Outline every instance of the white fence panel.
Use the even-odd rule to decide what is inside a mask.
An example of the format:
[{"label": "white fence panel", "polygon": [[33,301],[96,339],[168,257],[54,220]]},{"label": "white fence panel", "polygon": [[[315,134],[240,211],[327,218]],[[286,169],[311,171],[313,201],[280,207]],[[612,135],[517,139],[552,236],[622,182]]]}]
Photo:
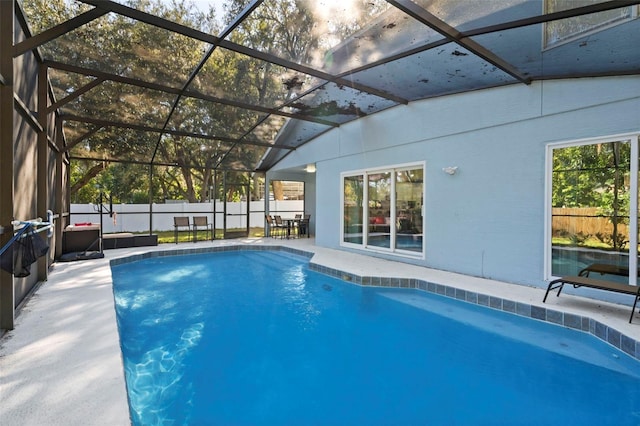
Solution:
[{"label": "white fence panel", "polygon": [[[109,207],[106,203],[103,208],[103,227],[105,233],[122,232],[147,232],[149,228],[149,204],[112,204],[114,214],[111,218],[108,212]],[[173,231],[173,217],[178,216],[189,216],[192,221],[193,216],[207,216],[209,223],[213,223],[213,203],[186,203],[175,202],[163,204],[153,204],[153,231]],[[100,222],[99,206],[94,204],[71,204],[71,215],[70,224],[91,222],[96,223]],[[284,217],[292,217],[296,214],[304,214],[304,200],[285,200],[283,201],[269,201],[269,210],[271,214],[279,214]],[[246,213],[246,202],[228,202],[227,207],[227,228],[246,228],[246,217],[242,214]],[[264,227],[264,201],[252,201],[250,205],[249,227]],[[223,202],[216,201],[216,229],[223,229]]]}]

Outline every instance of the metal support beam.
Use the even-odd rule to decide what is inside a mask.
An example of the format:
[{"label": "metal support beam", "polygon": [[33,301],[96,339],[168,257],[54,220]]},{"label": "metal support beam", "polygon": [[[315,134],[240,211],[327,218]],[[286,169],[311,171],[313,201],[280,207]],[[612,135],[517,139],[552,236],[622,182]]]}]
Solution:
[{"label": "metal support beam", "polygon": [[[211,167],[206,167],[195,164],[185,164],[179,165],[178,163],[160,162],[156,162],[152,165],[157,166],[177,167],[184,166],[197,170],[202,170],[206,169],[223,171],[227,170],[235,172],[246,172],[250,173],[254,172],[254,169],[237,168],[221,167],[217,168]],[[70,159],[72,160],[91,161],[107,163],[130,164],[144,165],[147,166],[151,163],[147,161],[125,160],[117,158],[95,158],[79,156],[71,156]]]},{"label": "metal support beam", "polygon": [[531,79],[525,75],[515,67],[481,45],[473,40],[468,38],[464,38],[458,30],[446,23],[416,4],[409,0],[386,0],[391,4],[413,18],[426,25],[442,35],[449,40],[456,43],[479,57],[492,64],[521,82],[527,84],[531,83]]},{"label": "metal support beam", "polygon": [[564,19],[591,14],[634,5],[640,4],[640,0],[612,0],[600,3],[596,3],[581,7],[573,8],[551,13],[547,13],[540,15],[516,20],[479,28],[463,32],[462,37],[469,37],[476,36],[493,32],[501,31],[549,22],[556,20]]},{"label": "metal support beam", "polygon": [[218,190],[217,183],[217,170],[213,168],[212,175],[212,180],[211,185],[212,191],[210,196],[210,200],[212,204],[212,240],[216,240],[216,219],[217,215],[216,204],[216,195]]},{"label": "metal support beam", "polygon": [[[60,116],[64,120],[88,123],[105,127],[110,127],[123,128],[145,132],[171,134],[171,135],[188,137],[232,143],[238,142],[238,140],[233,138],[215,136],[184,131],[167,129],[163,129],[156,127],[147,126],[104,120],[78,116],[69,114],[64,114]],[[249,141],[239,141],[240,144],[256,146],[270,147],[293,150],[295,148],[285,145],[273,144]]]},{"label": "metal support beam", "polygon": [[372,94],[392,101],[401,104],[407,105],[409,101],[403,98],[381,90],[375,89],[365,85],[357,83],[350,79],[339,77],[333,75],[319,70],[277,57],[271,54],[258,51],[226,40],[221,40],[220,46],[238,53],[264,61],[268,62],[322,79],[336,84],[342,86],[350,87],[361,92]]},{"label": "metal support beam", "polygon": [[152,235],[153,231],[153,164],[149,164],[149,195],[149,235]]},{"label": "metal support beam", "polygon": [[138,21],[193,38],[211,44],[218,44],[219,38],[208,33],[179,24],[164,18],[159,17],[109,0],[79,0],[82,2],[110,12],[116,13]]},{"label": "metal support beam", "polygon": [[63,63],[55,61],[46,60],[45,63],[51,68],[83,75],[95,77],[107,81],[111,81],[143,88],[160,91],[166,93],[179,95],[181,92],[184,97],[198,99],[249,110],[312,122],[333,127],[339,127],[337,123],[309,116],[298,114],[293,114],[277,109],[269,108],[228,99],[223,99],[208,95],[192,90],[183,90],[178,88],[150,82],[91,69]]},{"label": "metal support beam", "polygon": [[[75,146],[84,140],[88,138],[96,133],[100,130],[104,128],[103,126],[97,126],[92,129],[84,134],[80,136],[66,145],[63,150],[64,152],[68,152]],[[62,123],[63,119],[60,119],[61,124]]]},{"label": "metal support beam", "polygon": [[79,27],[93,20],[102,16],[108,12],[101,9],[95,8],[93,9],[67,21],[66,21],[27,39],[17,44],[13,48],[13,57],[17,57],[46,43]]},{"label": "metal support beam", "polygon": [[[47,211],[49,208],[49,170],[48,127],[47,111],[48,97],[48,71],[46,65],[39,64],[38,68],[37,109],[37,115],[42,131],[37,134],[37,152],[36,203],[37,217],[47,218]],[[38,258],[37,264],[38,276],[38,281],[43,281],[47,280],[48,274],[49,255]]]},{"label": "metal support beam", "polygon": [[71,101],[75,99],[97,86],[101,84],[105,80],[98,78],[76,90],[72,93],[60,100],[47,107],[47,112],[49,113],[61,107]]},{"label": "metal support beam", "polygon": [[[0,158],[2,162],[0,169],[0,225],[5,231],[0,236],[0,247],[7,243],[13,235],[13,227],[10,222],[14,219],[13,205],[14,201],[14,125],[13,120],[14,108],[13,69],[13,58],[11,54],[14,37],[14,1],[0,1],[0,73],[3,77],[3,82],[0,86]],[[15,317],[14,284],[13,275],[0,269],[0,329],[13,329]]]},{"label": "metal support beam", "polygon": [[269,62],[319,78],[330,81],[343,86],[350,87],[363,92],[376,95],[401,104],[408,104],[408,100],[380,90],[326,73],[279,57],[240,45],[183,25],[107,0],[79,0],[83,2],[148,24],[208,43],[215,45],[258,59]]},{"label": "metal support beam", "polygon": [[[64,209],[59,212],[61,218],[61,222],[60,226],[62,229],[71,223],[71,216],[70,212],[71,208],[71,162],[69,153],[65,151],[64,159],[65,165],[64,182],[65,188],[64,190],[66,195],[64,197]],[[59,116],[60,128],[63,129],[63,121],[62,116]],[[63,139],[65,134],[61,132]]]},{"label": "metal support beam", "polygon": [[56,144],[55,140],[49,135],[47,135],[47,141],[49,146],[52,150],[56,152],[60,152],[61,151],[57,145]]},{"label": "metal support beam", "polygon": [[[154,163],[158,150],[162,141],[162,136],[168,125],[181,99],[185,94],[185,92],[216,49],[217,45],[213,44],[203,56],[200,61],[190,74],[182,89],[175,99],[168,115],[162,128],[163,132],[159,136],[151,158],[151,164]],[[247,16],[261,4],[263,0],[253,0],[253,2],[244,9],[241,13],[222,33],[221,38],[223,38],[230,34],[244,19]]]},{"label": "metal support beam", "polygon": [[14,104],[17,110],[23,117],[32,128],[36,132],[42,132],[43,129],[39,122],[37,118],[33,113],[33,112],[29,110],[27,106],[20,98],[16,93],[13,93]]},{"label": "metal support beam", "polygon": [[[55,237],[55,246],[54,255],[57,259],[62,253],[62,242],[64,222],[61,212],[65,211],[64,207],[65,181],[63,178],[65,169],[64,164],[65,152],[59,150],[56,154],[54,190],[54,200],[55,205],[53,211],[57,214],[58,218],[54,221],[55,225],[54,229]],[[56,128],[55,135],[57,141],[56,145],[63,146],[63,140],[62,121],[58,115],[56,115],[55,124]]]}]

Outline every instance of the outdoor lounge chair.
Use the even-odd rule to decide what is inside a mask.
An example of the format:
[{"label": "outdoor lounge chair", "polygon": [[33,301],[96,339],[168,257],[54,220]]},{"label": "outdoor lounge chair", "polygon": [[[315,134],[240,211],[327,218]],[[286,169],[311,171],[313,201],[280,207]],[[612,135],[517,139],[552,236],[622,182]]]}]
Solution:
[{"label": "outdoor lounge chair", "polygon": [[551,290],[558,289],[557,297],[559,296],[565,284],[573,285],[574,288],[582,287],[586,287],[608,291],[632,295],[635,299],[631,310],[631,314],[628,322],[631,323],[633,318],[634,312],[640,298],[640,286],[632,286],[627,284],[591,278],[583,276],[568,276],[551,281],[549,284],[542,303],[545,303],[548,295]]}]

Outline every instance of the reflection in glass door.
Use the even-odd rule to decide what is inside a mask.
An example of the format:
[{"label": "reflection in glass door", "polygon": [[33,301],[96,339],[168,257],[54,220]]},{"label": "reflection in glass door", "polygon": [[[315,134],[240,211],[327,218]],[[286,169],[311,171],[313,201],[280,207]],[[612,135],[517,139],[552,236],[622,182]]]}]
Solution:
[{"label": "reflection in glass door", "polygon": [[363,187],[364,175],[357,175],[355,176],[349,176],[344,178],[343,187],[344,198],[343,203],[343,241],[348,243],[363,244],[363,204],[364,198]]},{"label": "reflection in glass door", "polygon": [[396,197],[396,227],[397,231],[395,241],[395,248],[399,250],[406,250],[416,252],[422,252],[423,238],[422,210],[423,198],[423,170],[420,168],[396,171],[396,185],[395,189]]},{"label": "reflection in glass door", "polygon": [[[625,282],[629,282],[630,253],[630,223],[631,193],[630,189],[631,163],[631,142],[623,140],[554,148],[552,157],[553,167],[551,179],[551,274],[555,276],[596,274],[604,279]],[[633,247],[631,251],[636,257],[637,247]]]},{"label": "reflection in glass door", "polygon": [[367,245],[376,247],[387,248],[391,248],[391,231],[394,221],[394,217],[391,205],[391,173],[388,172],[373,174],[368,175],[368,214],[369,222],[367,240]]}]

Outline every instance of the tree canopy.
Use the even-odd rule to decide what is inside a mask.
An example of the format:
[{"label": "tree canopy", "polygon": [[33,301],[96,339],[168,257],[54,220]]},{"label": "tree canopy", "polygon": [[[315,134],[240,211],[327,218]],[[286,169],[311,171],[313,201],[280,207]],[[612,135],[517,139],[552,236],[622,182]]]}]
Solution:
[{"label": "tree canopy", "polygon": [[[95,86],[63,106],[63,112],[79,119],[66,124],[66,135],[71,147],[71,198],[79,202],[93,201],[97,187],[109,190],[123,201],[178,198],[193,202],[207,199],[214,175],[223,162],[234,171],[251,170],[265,152],[265,146],[232,142],[240,137],[253,142],[273,137],[283,123],[283,118],[225,104],[207,101],[187,95],[182,96],[55,68],[49,74],[58,100],[88,85]],[[284,104],[296,96],[303,83],[297,73],[267,62],[217,47],[116,14],[107,14],[45,44],[42,49],[79,67],[142,80],[254,105]],[[301,63],[312,61],[309,55],[320,42],[313,30],[313,20],[301,1],[283,0],[262,8],[231,35],[231,40],[256,49],[277,50]],[[219,22],[214,9],[202,10],[191,0],[132,0],[128,4],[132,7],[211,34],[219,34],[221,25],[230,23],[246,5],[246,1],[235,0],[226,4],[226,13]],[[36,34],[88,11],[92,6],[65,0],[24,1],[23,7],[32,26],[31,31]],[[214,135],[219,138],[203,138],[173,133],[159,134],[146,128],[162,128],[205,135]],[[138,129],[111,128],[94,119],[132,124]],[[150,157],[153,162],[153,185],[148,184],[149,168],[144,166]],[[126,157],[131,163],[117,163],[110,160]],[[193,80],[187,79],[200,64],[201,68]],[[255,128],[250,134],[238,133],[238,129]],[[180,87],[183,81],[189,81],[188,87]],[[242,179],[251,180],[247,173]]]}]

